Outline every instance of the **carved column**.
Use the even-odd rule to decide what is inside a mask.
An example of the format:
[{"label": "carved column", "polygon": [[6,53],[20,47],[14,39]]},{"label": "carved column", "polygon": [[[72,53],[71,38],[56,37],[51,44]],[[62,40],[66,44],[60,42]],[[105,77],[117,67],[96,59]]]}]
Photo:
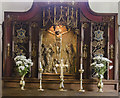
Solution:
[{"label": "carved column", "polygon": [[4,31],[4,52],[3,56],[4,54],[3,61],[4,59],[3,63],[4,65],[3,66],[4,70],[3,68],[4,74],[4,76],[8,77],[11,76],[12,72],[12,67],[13,67],[12,63],[11,54],[11,50],[12,44],[11,46],[12,42],[11,36],[12,37],[11,23],[13,17],[8,14],[7,16],[6,14],[4,25],[6,28]]},{"label": "carved column", "polygon": [[[110,33],[110,29],[109,26],[110,28],[110,23],[108,23],[108,27],[107,40],[107,57],[109,60],[109,55],[110,51],[109,53],[109,48],[110,42],[109,44],[109,39],[110,35],[109,37]],[[109,63],[107,63],[107,80],[109,80]]]},{"label": "carved column", "polygon": [[[31,46],[32,48],[31,39],[31,22],[29,25],[29,57],[31,60]],[[32,71],[30,66],[30,71],[32,74],[31,70]],[[31,76],[30,75],[30,77],[31,77]]]},{"label": "carved column", "polygon": [[15,26],[16,22],[14,22],[13,25],[12,38],[12,58],[14,58],[14,38]]},{"label": "carved column", "polygon": [[32,69],[32,75],[31,73],[32,76],[30,77],[37,77],[38,73],[38,50],[39,46],[38,48],[39,38],[39,30],[38,23],[34,22],[31,24],[31,47],[32,45],[31,50],[31,58],[33,62],[33,65],[31,71]]},{"label": "carved column", "polygon": [[[90,65],[92,62],[92,29],[93,23],[91,23],[91,27],[90,36]],[[92,78],[92,68],[90,66],[90,75]]]},{"label": "carved column", "polygon": [[[115,55],[115,59],[114,57],[115,62],[114,75],[114,79],[117,80],[118,80],[118,23],[117,19],[118,19],[116,15],[115,20],[115,51],[114,49],[115,53],[114,51]],[[117,89],[118,91],[118,88]]]},{"label": "carved column", "polygon": [[2,97],[2,65],[3,67],[2,62],[2,14],[3,16],[2,7],[2,2],[0,2],[0,66],[1,64],[0,69],[0,97]]},{"label": "carved column", "polygon": [[[39,47],[38,54],[39,52],[38,59],[38,69],[40,69],[40,64],[42,55],[41,57],[41,51],[42,39],[43,33],[42,35],[42,30],[40,30],[39,33]],[[40,78],[40,73],[38,73],[38,78]],[[43,66],[42,65],[42,67],[43,67]]]},{"label": "carved column", "polygon": [[[3,95],[2,94],[2,65],[3,67],[2,62],[2,25],[0,21],[0,66],[1,64],[0,69],[0,79],[1,77],[0,82],[0,95]],[[0,96],[1,97],[3,96]]]}]

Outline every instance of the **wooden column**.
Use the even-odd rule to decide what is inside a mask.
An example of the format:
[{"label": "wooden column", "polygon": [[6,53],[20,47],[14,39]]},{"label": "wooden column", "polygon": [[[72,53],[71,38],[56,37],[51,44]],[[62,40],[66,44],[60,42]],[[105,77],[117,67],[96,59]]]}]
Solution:
[{"label": "wooden column", "polygon": [[16,22],[13,23],[13,24],[12,37],[12,58],[14,58],[14,39],[15,27]]},{"label": "wooden column", "polygon": [[115,17],[115,51],[114,49],[115,53],[114,51],[115,55],[115,59],[114,57],[115,64],[114,67],[114,79],[117,80],[118,80],[118,24],[117,17]]},{"label": "wooden column", "polygon": [[32,47],[31,40],[31,23],[29,26],[29,57],[31,60],[31,45]]},{"label": "wooden column", "polygon": [[[107,40],[107,58],[110,59],[109,52],[110,54],[109,49],[110,44],[109,41],[110,35],[109,37],[110,33],[110,26],[109,28],[110,24],[111,23],[108,23],[108,27]],[[107,80],[109,80],[109,63],[107,63]]]},{"label": "wooden column", "polygon": [[[91,23],[91,27],[90,36],[90,65],[92,62],[92,27],[93,23]],[[92,78],[92,68],[90,66],[90,75]]]},{"label": "wooden column", "polygon": [[[29,25],[29,57],[31,60],[31,46],[32,48],[31,39],[31,22]],[[30,73],[32,71],[30,66]],[[31,77],[31,76],[30,75],[30,77]]]}]

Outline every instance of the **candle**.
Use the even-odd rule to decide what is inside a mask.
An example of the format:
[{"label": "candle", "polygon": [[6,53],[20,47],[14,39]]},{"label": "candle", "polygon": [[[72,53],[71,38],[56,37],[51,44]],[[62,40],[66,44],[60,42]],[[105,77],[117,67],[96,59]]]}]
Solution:
[{"label": "candle", "polygon": [[42,69],[42,65],[40,61],[40,69]]},{"label": "candle", "polygon": [[80,66],[81,64],[80,69],[84,69],[81,67],[83,67],[81,63]]},{"label": "candle", "polygon": [[61,65],[60,63],[61,71],[61,76],[63,76],[63,59],[61,59]]},{"label": "candle", "polygon": [[63,76],[63,66],[61,66],[61,76]]}]

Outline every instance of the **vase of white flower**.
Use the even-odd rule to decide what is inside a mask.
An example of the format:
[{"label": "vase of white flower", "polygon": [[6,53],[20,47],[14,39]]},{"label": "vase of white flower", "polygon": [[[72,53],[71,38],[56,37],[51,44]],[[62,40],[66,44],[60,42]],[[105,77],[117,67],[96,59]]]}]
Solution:
[{"label": "vase of white flower", "polygon": [[25,76],[24,74],[21,78],[20,82],[21,90],[26,90],[24,89],[25,83],[24,76]]},{"label": "vase of white flower", "polygon": [[103,92],[103,82],[102,81],[103,75],[100,75],[99,79],[98,77],[98,82],[97,86],[98,88],[98,92]]},{"label": "vase of white flower", "polygon": [[[90,65],[93,66],[95,73],[98,77],[98,83],[97,88],[98,86],[98,92],[103,92],[103,83],[102,79],[104,78],[104,75],[107,70],[107,64],[111,63],[113,62],[108,59],[104,57],[100,56],[97,56],[93,58],[94,62]],[[109,66],[109,68],[113,67],[114,66]]]},{"label": "vase of white flower", "polygon": [[26,74],[30,71],[30,67],[33,65],[33,61],[32,63],[31,59],[26,59],[26,57],[22,55],[23,56],[16,56],[14,59],[16,63],[17,71],[18,71],[20,76],[21,76],[20,84],[21,88],[21,90],[24,90],[25,82],[24,78]]}]

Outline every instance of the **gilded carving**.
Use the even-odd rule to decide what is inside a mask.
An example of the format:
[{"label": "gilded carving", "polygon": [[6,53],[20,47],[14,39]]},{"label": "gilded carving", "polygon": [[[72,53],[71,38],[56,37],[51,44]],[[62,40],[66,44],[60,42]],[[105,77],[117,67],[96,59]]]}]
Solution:
[{"label": "gilded carving", "polygon": [[92,33],[93,31],[92,38],[93,36],[92,41],[92,49],[93,47],[92,52],[93,56],[101,55],[102,56],[103,56],[105,52],[104,48],[105,50],[105,45],[106,45],[104,36],[103,36],[105,32],[104,29],[107,24],[105,23],[94,23],[93,25],[93,29]]},{"label": "gilded carving", "polygon": [[83,47],[83,56],[86,60],[87,56],[87,47],[86,43]]},{"label": "gilded carving", "polygon": [[103,22],[109,22],[109,24],[107,24],[111,27],[114,27],[114,16],[103,16],[102,18]]},{"label": "gilded carving", "polygon": [[14,32],[13,36],[14,44],[14,48],[13,53],[14,51],[14,56],[21,55],[28,55],[25,53],[29,52],[27,50],[27,44],[29,39],[27,35],[28,35],[25,27],[27,27],[27,24],[26,23],[18,22],[15,21],[14,29],[13,33]]},{"label": "gilded carving", "polygon": [[63,70],[68,73],[74,73],[76,68],[75,66],[76,64],[76,55],[77,39],[77,34],[72,31],[71,32],[69,28],[68,31],[65,26],[61,25],[56,25],[58,26],[51,26],[48,31],[44,31],[42,40],[41,53],[42,57],[41,55],[41,62],[43,66],[44,72],[47,73],[45,72],[52,73],[56,73],[60,72],[60,68],[55,66],[57,63],[58,65],[62,62],[60,62],[63,57],[63,63],[69,66]]},{"label": "gilded carving", "polygon": [[110,58],[113,59],[114,53],[114,47],[112,43],[110,46]]},{"label": "gilded carving", "polygon": [[36,47],[35,43],[33,43],[32,48],[31,55],[32,57],[36,57],[37,53],[36,52]]},{"label": "gilded carving", "polygon": [[14,47],[15,47],[14,53],[15,51],[16,55],[25,55],[24,50],[26,49],[24,47],[19,45],[18,47],[17,43]]},{"label": "gilded carving", "polygon": [[[78,22],[78,9],[72,8],[74,7],[64,6],[58,6],[54,5],[53,9],[50,5],[48,8],[44,8],[43,11],[43,27],[47,25],[48,23],[49,22],[54,25],[59,25],[60,24],[69,26],[73,28],[77,28]],[[51,12],[54,11],[53,13]]]},{"label": "gilded carving", "polygon": [[10,54],[10,44],[8,42],[7,49],[7,55],[9,58]]}]

